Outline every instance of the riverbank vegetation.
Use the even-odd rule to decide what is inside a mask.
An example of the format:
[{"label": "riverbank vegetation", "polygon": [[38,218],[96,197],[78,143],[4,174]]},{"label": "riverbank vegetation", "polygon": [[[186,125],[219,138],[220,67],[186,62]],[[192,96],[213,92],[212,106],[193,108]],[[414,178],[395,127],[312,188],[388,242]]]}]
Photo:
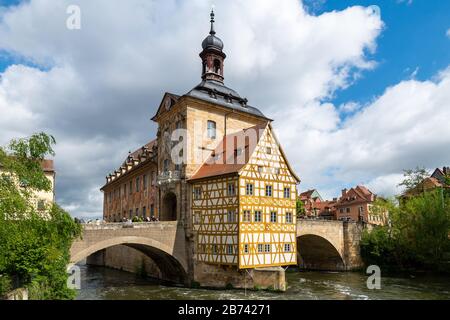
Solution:
[{"label": "riverbank vegetation", "polygon": [[[422,192],[412,197],[404,197],[400,196],[396,199],[377,201],[374,207],[374,212],[389,212],[388,225],[376,227],[370,231],[366,231],[363,235],[361,243],[361,255],[367,265],[375,264],[389,271],[437,272],[450,273],[450,188],[442,187]],[[424,172],[410,170],[405,172],[405,181],[401,183],[409,189],[415,188],[421,180],[416,178]]]},{"label": "riverbank vegetation", "polygon": [[52,146],[55,142],[54,138],[43,133],[33,135],[27,139],[14,140],[5,148],[0,148],[0,276],[0,297],[10,290],[19,287],[28,287],[30,299],[69,299],[74,298],[76,292],[67,287],[67,273],[66,269],[69,262],[69,252],[72,240],[81,234],[81,226],[73,221],[70,215],[57,205],[53,204],[44,211],[37,211],[34,196],[38,191],[52,191],[51,182],[46,177],[41,165],[42,160],[46,157],[54,154]]}]

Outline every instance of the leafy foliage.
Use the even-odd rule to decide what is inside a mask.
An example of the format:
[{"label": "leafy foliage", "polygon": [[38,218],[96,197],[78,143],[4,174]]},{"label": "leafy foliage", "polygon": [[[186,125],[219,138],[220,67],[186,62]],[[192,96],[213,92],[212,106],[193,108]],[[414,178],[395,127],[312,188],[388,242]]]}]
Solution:
[{"label": "leafy foliage", "polygon": [[426,178],[430,176],[430,173],[424,168],[416,167],[415,169],[411,169],[403,170],[404,172],[404,180],[398,185],[405,187],[406,190],[411,190],[415,188]]},{"label": "leafy foliage", "polygon": [[450,225],[450,197],[446,195],[442,189],[436,189],[411,198],[397,205],[392,200],[380,205],[384,205],[384,209],[389,211],[390,225],[376,227],[370,232],[366,231],[363,235],[361,243],[361,254],[366,263],[403,269],[415,269],[450,272],[450,265],[446,258],[450,252],[450,241],[449,237]]},{"label": "leafy foliage", "polygon": [[11,280],[18,284],[28,286],[30,290],[30,296],[34,299],[69,299],[74,297],[74,291],[67,288],[66,282],[67,278],[66,268],[69,261],[69,250],[73,239],[81,235],[81,226],[73,221],[69,214],[55,204],[44,214],[36,212],[32,199],[34,191],[51,191],[51,183],[46,177],[41,167],[41,161],[48,155],[54,155],[52,146],[55,142],[54,138],[43,133],[32,135],[29,139],[12,140],[6,151],[0,147],[0,162],[2,169],[0,176],[0,279],[8,279],[0,281],[0,296],[11,287]]},{"label": "leafy foliage", "polygon": [[304,203],[299,199],[297,199],[296,202],[296,211],[297,217],[302,216],[304,216],[306,213],[305,206],[304,208]]}]

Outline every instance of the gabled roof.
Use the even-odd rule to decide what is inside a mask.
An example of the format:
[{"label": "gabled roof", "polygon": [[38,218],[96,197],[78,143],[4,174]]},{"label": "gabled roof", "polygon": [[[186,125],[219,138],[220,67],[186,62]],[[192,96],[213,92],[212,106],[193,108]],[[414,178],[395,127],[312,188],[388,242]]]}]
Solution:
[{"label": "gabled roof", "polygon": [[[225,136],[221,142],[204,164],[199,169],[189,180],[196,180],[216,176],[231,174],[239,174],[241,169],[247,164],[265,131],[268,127],[272,130],[271,124],[269,122],[264,124],[251,127],[229,135]],[[297,181],[300,182],[300,180],[292,169],[277,138],[273,132],[272,134],[280,150],[280,152],[286,163],[288,169]],[[250,144],[246,132],[249,130],[255,130],[257,133],[257,140],[255,144]],[[241,147],[243,156],[238,156],[236,150]],[[242,141],[245,140],[245,146],[238,146],[238,141]],[[231,142],[233,146],[229,146],[227,151],[227,143]]]},{"label": "gabled roof", "polygon": [[322,197],[320,195],[316,189],[313,189],[300,193],[300,198],[305,200],[311,198],[317,198],[323,201]]},{"label": "gabled roof", "polygon": [[[346,205],[354,203],[367,202],[371,202],[375,200],[376,195],[364,186],[359,185],[354,188],[352,188],[346,191],[339,199],[336,204],[337,206],[342,205]],[[353,198],[352,194],[356,194],[355,198],[354,196]]]},{"label": "gabled roof", "polygon": [[442,183],[445,183],[445,176],[448,174],[450,174],[450,168],[448,167],[443,167],[443,169],[437,168],[435,170],[431,175],[430,177],[438,180]]},{"label": "gabled roof", "polygon": [[176,104],[180,97],[181,96],[172,93],[166,92],[163,97],[161,101],[157,111],[155,115],[151,118],[151,120],[156,121],[156,118],[163,112],[164,108],[164,103],[166,99],[166,97],[170,97],[172,100],[171,107],[175,104]]},{"label": "gabled roof", "polygon": [[297,183],[301,183],[301,179],[297,176],[295,172],[291,166],[281,145],[274,131],[273,130],[271,123],[268,124],[268,125],[271,130],[273,138],[274,138],[280,150],[280,152],[285,161],[288,168],[290,172],[297,181]]},{"label": "gabled roof", "polygon": [[[203,165],[198,170],[189,180],[196,180],[216,176],[231,174],[235,173],[236,174],[247,164],[267,125],[265,124],[251,127],[232,134],[226,135]],[[257,134],[257,140],[254,144],[249,142],[249,139],[245,138],[248,130],[255,130]],[[244,158],[242,160],[242,156],[238,156],[237,151],[240,147]],[[244,145],[240,146],[238,145],[239,141],[244,141]]]}]

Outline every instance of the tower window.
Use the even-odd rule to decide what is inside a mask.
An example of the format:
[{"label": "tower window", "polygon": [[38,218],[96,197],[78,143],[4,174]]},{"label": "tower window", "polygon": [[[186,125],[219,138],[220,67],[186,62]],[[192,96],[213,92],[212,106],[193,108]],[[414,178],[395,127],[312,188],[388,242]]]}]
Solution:
[{"label": "tower window", "polygon": [[221,74],[221,64],[220,60],[216,59],[214,61],[214,73],[219,74]]},{"label": "tower window", "polygon": [[209,139],[216,139],[216,123],[213,121],[209,120],[207,123],[207,134]]}]

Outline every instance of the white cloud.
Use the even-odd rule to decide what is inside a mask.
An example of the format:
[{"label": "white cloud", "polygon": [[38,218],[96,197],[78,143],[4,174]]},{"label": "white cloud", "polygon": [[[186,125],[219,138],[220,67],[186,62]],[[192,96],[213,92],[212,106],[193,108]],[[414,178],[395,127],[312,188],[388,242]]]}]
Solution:
[{"label": "white cloud", "polygon": [[[200,44],[209,31],[209,16],[210,2],[197,0],[188,2],[134,0],[113,2],[109,0],[78,1],[82,12],[82,28],[79,32],[66,29],[66,8],[72,1],[33,0],[0,12],[0,49],[7,50],[45,68],[41,71],[33,67],[11,66],[2,75],[0,83],[0,114],[5,115],[0,118],[0,144],[11,138],[42,130],[52,133],[58,140],[56,161],[57,171],[57,200],[76,215],[92,215],[102,213],[102,195],[98,190],[104,182],[104,176],[117,167],[130,149],[137,148],[155,136],[156,125],[149,121],[165,91],[183,94],[200,82]],[[228,1],[216,1],[216,32],[224,40],[227,56],[225,74],[226,84],[249,98],[249,102],[271,117],[292,163],[303,180],[302,189],[311,186],[322,188],[330,197],[348,183],[368,183],[378,190],[388,190],[393,179],[376,177],[392,177],[404,168],[422,164],[431,167],[450,159],[444,148],[450,136],[443,121],[448,118],[448,71],[433,81],[420,82],[408,80],[390,88],[369,106],[363,106],[350,102],[339,107],[321,101],[332,97],[336,90],[346,88],[358,79],[360,73],[374,68],[377,64],[369,58],[376,49],[376,40],[383,27],[382,19],[372,10],[358,6],[314,16],[306,12],[299,1],[240,0]],[[344,110],[353,115],[341,121],[339,112]]]},{"label": "white cloud", "polygon": [[[450,128],[447,123],[450,118],[450,68],[440,73],[435,79],[421,82],[413,79],[403,81],[396,85],[387,89],[382,96],[347,120],[335,122],[334,126],[327,120],[320,129],[316,124],[311,124],[309,119],[296,112],[297,108],[283,110],[279,117],[285,119],[278,127],[281,140],[289,144],[289,154],[294,159],[299,159],[294,165],[302,177],[306,186],[320,185],[326,188],[332,185],[336,186],[335,191],[336,196],[343,184],[368,184],[384,194],[395,191],[399,173],[404,169],[419,166],[434,168],[450,162]],[[299,136],[295,140],[289,129],[294,125],[299,128]],[[310,113],[323,112],[324,105],[315,105]],[[333,109],[327,104],[328,116],[334,115]]]},{"label": "white cloud", "polygon": [[450,39],[450,28],[449,28],[446,33],[447,37],[449,37]]}]

